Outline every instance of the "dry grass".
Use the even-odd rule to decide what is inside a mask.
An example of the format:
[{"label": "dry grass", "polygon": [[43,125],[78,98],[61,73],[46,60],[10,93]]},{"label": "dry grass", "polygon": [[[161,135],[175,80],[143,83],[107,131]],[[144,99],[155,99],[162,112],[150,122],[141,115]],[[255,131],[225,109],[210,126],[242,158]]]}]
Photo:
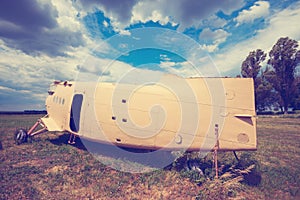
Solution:
[{"label": "dry grass", "polygon": [[[35,137],[33,141],[19,146],[15,145],[13,139],[15,128],[30,127],[39,116],[33,115],[20,115],[16,116],[0,115],[0,160],[0,199],[133,199],[300,199],[300,180],[299,176],[300,172],[300,120],[296,118],[258,118],[258,151],[249,153],[238,153],[246,161],[255,161],[256,167],[262,174],[262,179],[260,185],[250,186],[245,183],[245,178],[249,165],[245,169],[235,168],[225,170],[220,179],[214,181],[212,170],[207,170],[204,178],[192,172],[175,170],[175,168],[155,171],[150,173],[134,174],[120,172],[103,165],[81,146],[71,146],[66,144],[68,135],[61,133],[48,133]],[[227,166],[238,165],[231,153],[220,154],[221,169]]]}]

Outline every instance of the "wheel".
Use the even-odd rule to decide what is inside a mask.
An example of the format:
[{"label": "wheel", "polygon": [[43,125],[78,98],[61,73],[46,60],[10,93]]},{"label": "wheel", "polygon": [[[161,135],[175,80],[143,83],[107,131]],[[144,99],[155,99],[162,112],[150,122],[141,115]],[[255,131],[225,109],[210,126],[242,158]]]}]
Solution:
[{"label": "wheel", "polygon": [[16,130],[14,139],[15,139],[16,144],[19,145],[23,143],[27,142],[28,136],[27,131],[23,129],[19,129],[17,130]]}]

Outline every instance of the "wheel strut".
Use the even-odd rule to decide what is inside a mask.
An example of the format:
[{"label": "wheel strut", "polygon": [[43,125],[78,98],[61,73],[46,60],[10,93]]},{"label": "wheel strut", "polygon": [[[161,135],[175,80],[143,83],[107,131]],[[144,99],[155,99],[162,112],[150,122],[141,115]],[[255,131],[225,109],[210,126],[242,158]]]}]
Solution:
[{"label": "wheel strut", "polygon": [[[31,137],[35,135],[43,133],[47,131],[47,127],[45,125],[42,121],[41,119],[38,119],[36,123],[28,130],[28,132],[24,129],[17,129],[14,136],[15,141],[17,145],[19,145],[23,143],[27,142],[29,136],[30,137]],[[36,131],[34,131],[38,126],[38,125],[42,126],[42,128]]]},{"label": "wheel strut", "polygon": [[70,144],[75,144],[76,135],[71,133],[70,134],[68,142]]}]

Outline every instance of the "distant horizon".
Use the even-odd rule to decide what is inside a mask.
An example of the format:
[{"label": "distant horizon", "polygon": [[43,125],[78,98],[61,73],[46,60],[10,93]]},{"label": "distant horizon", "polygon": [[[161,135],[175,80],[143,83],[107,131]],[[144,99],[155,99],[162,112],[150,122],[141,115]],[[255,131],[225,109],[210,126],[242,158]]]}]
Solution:
[{"label": "distant horizon", "polygon": [[11,113],[9,112],[14,113],[31,113],[38,112],[42,113],[43,112],[47,112],[46,108],[45,110],[21,110],[23,111],[19,110],[0,110],[0,114],[3,113]]}]

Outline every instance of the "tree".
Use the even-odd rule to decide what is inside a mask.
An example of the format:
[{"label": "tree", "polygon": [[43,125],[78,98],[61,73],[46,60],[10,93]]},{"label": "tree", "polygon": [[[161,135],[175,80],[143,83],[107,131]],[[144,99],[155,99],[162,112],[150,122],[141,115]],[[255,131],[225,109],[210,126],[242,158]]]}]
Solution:
[{"label": "tree", "polygon": [[291,104],[294,109],[299,110],[300,110],[300,76],[297,76],[295,79],[294,83],[295,82],[294,86],[295,84],[295,90]]},{"label": "tree", "polygon": [[262,69],[260,75],[257,79],[258,85],[255,92],[256,96],[256,104],[257,110],[261,111],[265,110],[266,107],[270,109],[280,106],[279,101],[280,101],[279,97],[278,92],[276,92],[273,86],[268,80],[269,79],[274,76],[274,72],[270,70],[271,69],[267,66],[264,71]]},{"label": "tree", "polygon": [[258,90],[259,84],[260,86],[262,81],[261,77],[259,77],[260,70],[262,66],[261,67],[261,63],[265,60],[266,56],[266,53],[260,49],[255,50],[257,51],[251,51],[247,57],[243,62],[242,64],[241,71],[242,77],[247,78],[253,78],[254,82],[255,96],[255,103],[256,107],[259,103],[258,100],[259,95],[260,97],[263,96],[257,93],[259,91],[261,92],[266,90],[262,88],[263,84],[260,88],[260,90]]},{"label": "tree", "polygon": [[268,76],[268,80],[279,94],[281,100],[283,105],[284,111],[286,113],[293,97],[294,87],[295,74],[295,70],[297,66],[300,62],[300,51],[296,49],[298,46],[298,42],[287,37],[283,37],[285,38],[280,38],[269,53],[269,57],[268,63],[272,68],[273,76]]},{"label": "tree", "polygon": [[266,56],[266,53],[260,49],[255,50],[257,51],[251,51],[247,57],[243,62],[241,71],[242,77],[252,78],[255,80],[259,73],[261,68],[261,63],[265,60]]}]

